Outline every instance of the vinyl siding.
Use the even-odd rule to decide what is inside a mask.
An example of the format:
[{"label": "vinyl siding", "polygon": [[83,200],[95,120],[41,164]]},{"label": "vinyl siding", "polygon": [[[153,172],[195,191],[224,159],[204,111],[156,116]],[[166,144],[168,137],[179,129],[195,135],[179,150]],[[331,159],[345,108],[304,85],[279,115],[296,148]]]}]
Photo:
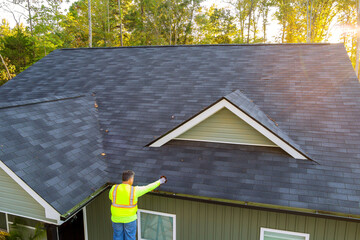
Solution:
[{"label": "vinyl siding", "polygon": [[0,212],[7,212],[16,215],[25,216],[23,217],[33,218],[41,220],[52,221],[45,217],[45,209],[37,202],[11,178],[4,170],[0,169]]},{"label": "vinyl siding", "polygon": [[101,194],[93,201],[88,205],[86,206],[87,222],[88,236],[88,240],[97,240],[101,239],[105,240],[109,239],[110,240],[112,239],[112,234],[111,213],[110,209],[111,203],[108,196],[110,190],[106,190]]},{"label": "vinyl siding", "polygon": [[214,114],[179,136],[175,139],[182,139],[204,141],[222,142],[229,143],[256,145],[275,146],[276,145],[244,121],[234,114],[229,110],[227,108],[223,108]]},{"label": "vinyl siding", "polygon": [[[262,210],[258,210],[187,200],[164,197],[151,194],[147,194],[139,199],[139,208],[148,210],[174,214],[176,215],[176,228],[177,240],[260,240],[260,227],[290,231],[308,233],[310,234],[310,240],[360,240],[360,222],[355,222],[322,218],[318,217],[297,215],[289,213],[280,213]],[[110,202],[108,199],[108,191],[105,191],[87,207],[89,236],[89,240],[95,240],[99,239],[112,240],[112,228],[110,218]]]}]

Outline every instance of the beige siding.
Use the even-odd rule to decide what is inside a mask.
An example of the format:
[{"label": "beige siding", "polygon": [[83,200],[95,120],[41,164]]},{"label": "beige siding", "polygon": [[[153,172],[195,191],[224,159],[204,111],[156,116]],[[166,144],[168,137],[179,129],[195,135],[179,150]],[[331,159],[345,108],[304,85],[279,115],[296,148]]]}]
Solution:
[{"label": "beige siding", "polygon": [[276,145],[244,121],[234,114],[229,110],[227,108],[223,108],[216,113],[195,126],[184,133],[177,137],[177,139],[184,139],[206,141],[223,142],[230,143],[243,144],[272,146],[276,146]]},{"label": "beige siding", "polygon": [[[177,240],[260,240],[260,227],[263,227],[298,232],[310,233],[310,240],[360,240],[360,221],[356,222],[341,220],[327,219],[318,217],[297,215],[289,213],[280,213],[262,210],[256,210],[239,207],[230,206],[186,200],[157,196],[148,194],[140,198],[139,203],[139,208],[148,210],[168,213],[176,215]],[[108,190],[96,199],[87,207],[89,236],[89,240],[95,240],[99,239],[108,240],[112,240],[112,228],[110,218],[110,202],[108,199]]]},{"label": "beige siding", "polygon": [[31,218],[40,219],[38,220],[52,221],[45,217],[45,209],[37,202],[10,177],[4,170],[0,169],[0,212],[8,212],[12,214],[26,217]]}]

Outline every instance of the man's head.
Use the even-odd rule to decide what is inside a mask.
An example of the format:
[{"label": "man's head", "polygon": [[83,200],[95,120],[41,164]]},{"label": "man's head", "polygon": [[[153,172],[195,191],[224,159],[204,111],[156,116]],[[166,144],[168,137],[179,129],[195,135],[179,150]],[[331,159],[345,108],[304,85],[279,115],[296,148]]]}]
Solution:
[{"label": "man's head", "polygon": [[122,181],[127,183],[131,185],[133,184],[135,174],[134,172],[130,170],[127,170],[123,172],[122,175]]}]

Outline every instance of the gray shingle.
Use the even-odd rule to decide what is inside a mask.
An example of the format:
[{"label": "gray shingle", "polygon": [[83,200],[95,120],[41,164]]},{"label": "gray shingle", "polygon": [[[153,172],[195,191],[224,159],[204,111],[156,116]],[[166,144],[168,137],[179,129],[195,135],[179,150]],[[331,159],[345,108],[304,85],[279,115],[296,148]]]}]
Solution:
[{"label": "gray shingle", "polygon": [[[360,182],[356,176],[360,171],[360,87],[345,50],[342,44],[256,45],[154,47],[56,50],[1,87],[0,92],[0,159],[23,178],[35,191],[62,213],[66,212],[106,182],[120,182],[122,170],[131,169],[136,171],[136,184],[144,184],[166,174],[169,180],[160,190],[171,192],[287,206],[360,215],[358,201]],[[315,165],[309,161],[295,160],[278,148],[247,146],[199,142],[171,141],[160,148],[149,148],[145,145],[196,114],[216,101],[237,89],[241,90],[257,107],[247,100],[241,106],[271,128],[287,141],[319,163]],[[280,134],[266,114],[277,123]],[[219,187],[219,179],[227,183]],[[94,105],[95,99],[99,107],[95,110]],[[46,185],[47,181],[55,185]]]}]

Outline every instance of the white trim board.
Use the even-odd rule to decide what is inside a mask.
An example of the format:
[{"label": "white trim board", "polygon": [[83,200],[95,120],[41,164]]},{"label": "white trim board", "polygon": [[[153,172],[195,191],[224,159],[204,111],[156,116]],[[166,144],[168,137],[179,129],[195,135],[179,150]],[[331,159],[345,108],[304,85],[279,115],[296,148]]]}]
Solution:
[{"label": "white trim board", "polygon": [[60,213],[56,210],[47,202],[31,188],[20,178],[9,168],[1,161],[0,162],[0,168],[4,170],[16,183],[26,191],[29,195],[33,197],[33,199],[39,203],[40,205],[44,207],[45,211],[45,217],[49,219],[56,220],[58,224],[60,221]]},{"label": "white trim board", "polygon": [[137,228],[138,226],[138,240],[147,240],[143,238],[141,238],[141,215],[140,217],[141,212],[150,214],[164,216],[168,217],[172,217],[173,219],[173,236],[172,240],[176,240],[176,215],[174,214],[165,213],[161,212],[152,211],[148,210],[138,209],[137,213],[138,221]]},{"label": "white trim board", "polygon": [[284,234],[291,235],[295,236],[304,237],[304,240],[309,240],[310,238],[310,234],[304,233],[294,232],[282,230],[273,229],[265,228],[261,227],[260,234],[260,240],[264,240],[265,234],[265,232],[270,232]]},{"label": "white trim board", "polygon": [[8,219],[8,215],[9,214],[5,213],[6,218],[6,222],[7,232],[11,231],[10,230],[8,225],[9,223]]},{"label": "white trim board", "polygon": [[245,113],[241,110],[233,105],[232,103],[225,99],[221,100],[202,112],[183,124],[177,127],[173,130],[158,139],[151,144],[150,147],[160,147],[168,142],[173,139],[175,139],[183,133],[190,129],[214,114],[223,108],[226,108],[236,115],[241,119],[251,126],[271,141],[281,148],[291,156],[296,159],[300,159],[305,160],[309,158],[300,153],[290,145],[269,130],[250,117]]},{"label": "white trim board", "polygon": [[21,217],[37,221],[44,223],[53,224],[51,225],[56,225],[57,223],[49,221],[48,221],[41,219],[27,216],[19,214],[6,211],[1,211],[1,212],[6,214],[9,215],[18,216],[16,217]]},{"label": "white trim board", "polygon": [[5,215],[5,221],[6,229],[0,227],[0,232],[4,231],[9,232],[8,223],[8,217],[7,213],[3,212],[0,212],[0,213]]},{"label": "white trim board", "polygon": [[83,207],[83,218],[84,232],[84,236],[85,240],[88,240],[88,229],[87,218],[87,214],[86,207],[87,206]]}]

